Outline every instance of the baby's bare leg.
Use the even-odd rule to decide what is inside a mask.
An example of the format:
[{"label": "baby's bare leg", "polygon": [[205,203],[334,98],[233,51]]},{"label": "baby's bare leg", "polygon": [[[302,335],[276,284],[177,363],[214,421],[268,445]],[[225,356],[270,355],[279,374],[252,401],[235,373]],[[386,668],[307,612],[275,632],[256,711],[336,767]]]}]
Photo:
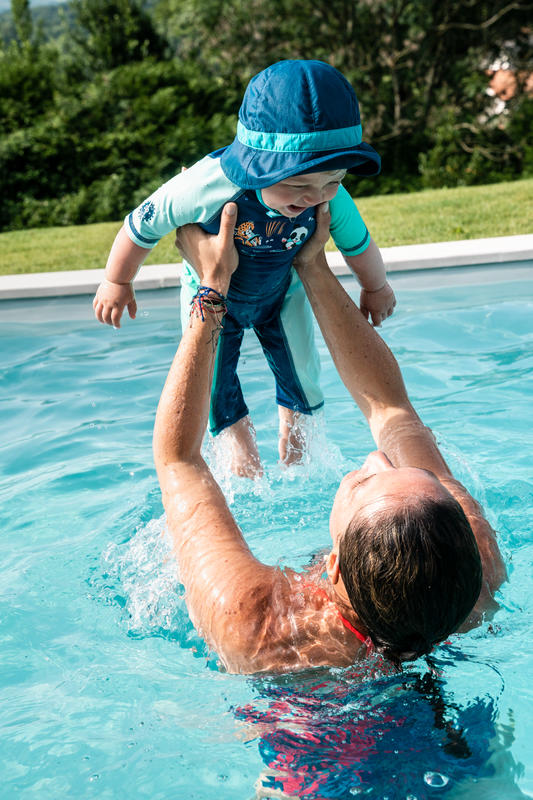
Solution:
[{"label": "baby's bare leg", "polygon": [[247,415],[221,432],[218,437],[223,443],[229,454],[231,471],[236,475],[243,477],[255,478],[264,475],[257,446],[255,430],[249,416]]},{"label": "baby's bare leg", "polygon": [[305,451],[305,438],[302,423],[302,419],[303,415],[290,409],[278,405],[279,419],[279,437],[278,446],[280,459],[282,463],[288,466],[302,461]]}]

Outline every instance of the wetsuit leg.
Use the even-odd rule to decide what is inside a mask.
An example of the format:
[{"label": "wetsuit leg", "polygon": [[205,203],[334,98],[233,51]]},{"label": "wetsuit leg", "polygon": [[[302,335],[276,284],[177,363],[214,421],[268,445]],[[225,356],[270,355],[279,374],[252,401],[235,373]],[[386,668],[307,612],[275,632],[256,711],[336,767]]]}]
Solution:
[{"label": "wetsuit leg", "polygon": [[302,285],[295,271],[289,288],[277,312],[267,321],[254,328],[276,381],[276,400],[279,405],[308,415],[323,405],[324,399],[319,385],[320,363],[314,340],[313,316]]},{"label": "wetsuit leg", "polygon": [[240,348],[244,332],[242,327],[236,322],[230,314],[226,314],[223,321],[223,330],[219,338],[214,369],[209,420],[209,430],[214,436],[249,414],[244,399],[239,379],[236,371],[240,353]]}]

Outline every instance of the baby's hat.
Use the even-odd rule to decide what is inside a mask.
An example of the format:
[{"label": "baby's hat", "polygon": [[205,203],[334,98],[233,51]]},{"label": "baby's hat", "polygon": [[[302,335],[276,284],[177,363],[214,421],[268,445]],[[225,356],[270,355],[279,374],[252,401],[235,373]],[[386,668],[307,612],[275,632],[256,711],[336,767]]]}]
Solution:
[{"label": "baby's hat", "polygon": [[368,176],[379,174],[381,162],[379,154],[369,145],[363,141],[357,97],[351,85],[339,71],[326,63],[316,60],[285,60],[274,64],[252,78],[246,90],[240,110],[236,138],[222,153],[220,163],[225,174],[232,182],[245,189],[260,189],[297,174],[330,170],[345,169],[357,175]]}]

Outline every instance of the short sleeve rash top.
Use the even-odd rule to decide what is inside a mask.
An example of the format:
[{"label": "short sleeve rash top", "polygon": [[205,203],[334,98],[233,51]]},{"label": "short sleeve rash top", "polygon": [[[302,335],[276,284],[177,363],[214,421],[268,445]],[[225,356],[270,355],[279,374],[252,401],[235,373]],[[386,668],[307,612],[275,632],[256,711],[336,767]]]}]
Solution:
[{"label": "short sleeve rash top", "polygon": [[[230,200],[238,203],[238,216],[235,228],[235,242],[239,255],[239,267],[231,278],[231,294],[237,299],[251,299],[259,294],[275,294],[286,289],[288,273],[296,252],[316,229],[315,208],[309,208],[295,218],[284,217],[264,204],[259,191],[245,191],[231,182],[224,174],[220,166],[220,150],[201,160],[160,187],[137,208],[126,217],[124,224],[130,239],[139,246],[150,249],[154,247],[162,237],[177,227],[190,223],[199,223],[207,232],[216,234],[219,230],[221,209]],[[342,185],[330,203],[331,219],[330,229],[335,244],[344,255],[353,256],[364,252],[370,243],[370,235],[352,199]]]}]

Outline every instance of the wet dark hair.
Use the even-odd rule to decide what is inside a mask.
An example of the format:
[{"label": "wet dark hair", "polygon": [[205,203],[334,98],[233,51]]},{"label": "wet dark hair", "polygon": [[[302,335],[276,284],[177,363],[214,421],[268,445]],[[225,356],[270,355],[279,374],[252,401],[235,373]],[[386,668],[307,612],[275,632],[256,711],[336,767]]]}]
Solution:
[{"label": "wet dark hair", "polygon": [[452,496],[436,500],[423,496],[409,501],[401,508],[379,510],[375,513],[360,511],[352,520],[339,542],[339,562],[340,572],[353,608],[366,628],[376,649],[398,665],[404,660],[413,660],[430,652],[434,644],[443,640],[460,626],[474,607],[482,586],[482,567],[476,541],[470,525],[459,503]]}]

